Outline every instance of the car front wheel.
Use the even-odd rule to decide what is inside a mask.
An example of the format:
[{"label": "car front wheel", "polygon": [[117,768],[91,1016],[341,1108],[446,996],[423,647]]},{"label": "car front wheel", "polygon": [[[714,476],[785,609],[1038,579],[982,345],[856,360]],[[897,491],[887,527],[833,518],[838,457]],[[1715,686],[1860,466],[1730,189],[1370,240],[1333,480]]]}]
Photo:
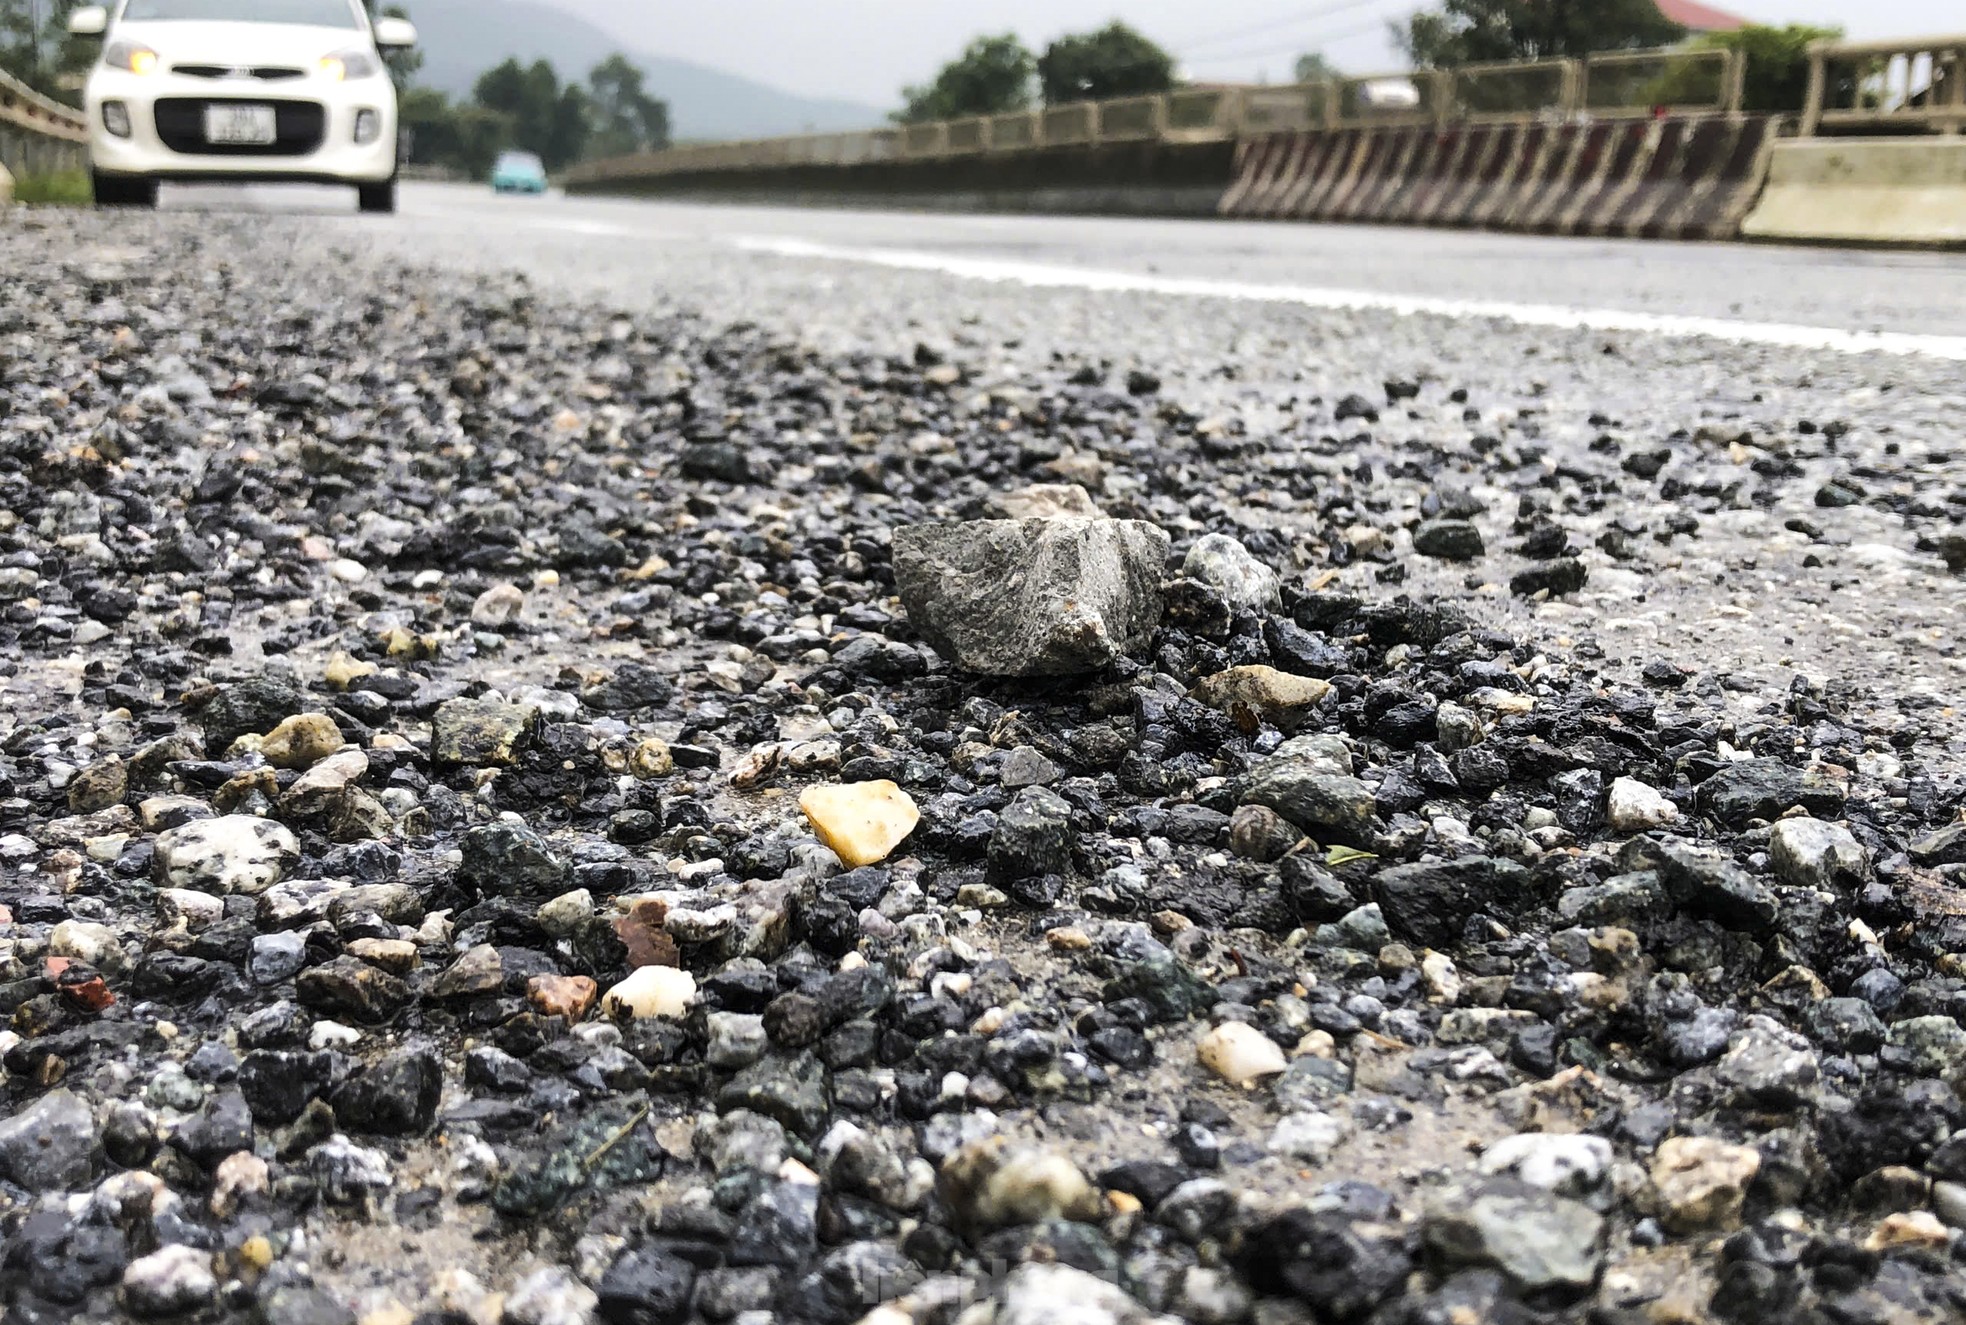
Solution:
[{"label": "car front wheel", "polygon": [[384,183],[358,186],[358,205],[361,213],[385,215],[394,214],[397,209],[397,183],[393,179]]},{"label": "car front wheel", "polygon": [[158,184],[153,180],[91,172],[92,193],[97,207],[155,208],[158,197]]}]

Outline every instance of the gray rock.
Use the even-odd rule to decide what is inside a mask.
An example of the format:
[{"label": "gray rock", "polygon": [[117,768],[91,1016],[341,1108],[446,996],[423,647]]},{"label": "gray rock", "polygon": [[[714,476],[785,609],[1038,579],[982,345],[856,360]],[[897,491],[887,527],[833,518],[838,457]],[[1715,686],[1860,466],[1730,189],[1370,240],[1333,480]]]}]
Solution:
[{"label": "gray rock", "polygon": [[1155,1317],[1118,1286],[1092,1274],[1061,1264],[1024,1264],[1013,1271],[1006,1282],[1001,1306],[996,1315],[996,1325],[1144,1325],[1165,1318]]},{"label": "gray rock", "polygon": [[1731,765],[1710,777],[1699,789],[1698,799],[1701,809],[1729,827],[1743,827],[1752,819],[1773,820],[1798,805],[1815,814],[1835,814],[1841,810],[1845,798],[1842,789],[1816,770],[1797,769],[1778,759],[1758,758]]},{"label": "gray rock", "polygon": [[1966,824],[1951,824],[1909,846],[1910,856],[1920,864],[1931,866],[1954,864],[1966,864]]},{"label": "gray rock", "polygon": [[1383,870],[1374,881],[1374,894],[1393,936],[1444,949],[1459,938],[1466,921],[1483,910],[1506,914],[1523,906],[1528,875],[1522,866],[1500,858],[1472,857],[1454,861],[1424,862]]},{"label": "gray rock", "polygon": [[86,1185],[100,1156],[100,1141],[94,1113],[80,1097],[65,1088],[49,1092],[8,1118],[0,1120],[0,1176],[31,1192],[42,1193],[67,1190]]},{"label": "gray rock", "polygon": [[718,1107],[723,1110],[744,1109],[772,1118],[789,1130],[810,1138],[825,1124],[829,1101],[827,1071],[815,1056],[808,1051],[789,1058],[771,1055],[739,1073],[718,1092]]},{"label": "gray rock", "polygon": [[262,985],[275,985],[294,977],[306,965],[306,936],[298,931],[282,931],[254,936],[248,960],[248,972],[255,982]]},{"label": "gray rock", "polygon": [[308,1158],[312,1173],[324,1196],[335,1202],[357,1202],[389,1189],[393,1182],[387,1156],[379,1151],[355,1145],[344,1136],[336,1135],[314,1148]]},{"label": "gray rock", "polygon": [[1595,1286],[1601,1262],[1604,1220],[1585,1204],[1557,1196],[1514,1179],[1500,1178],[1443,1194],[1425,1217],[1424,1238],[1432,1253],[1449,1265],[1484,1266],[1500,1270],[1521,1293],[1563,1301],[1579,1298]]},{"label": "gray rock", "polygon": [[894,1210],[908,1210],[917,1207],[935,1186],[934,1170],[923,1160],[907,1161],[896,1147],[880,1136],[843,1120],[832,1127],[817,1149],[818,1169],[833,1190],[872,1199]]},{"label": "gray rock", "polygon": [[1163,612],[1160,583],[1170,541],[1153,525],[1134,521],[1051,519],[902,527],[893,532],[895,582],[913,625],[935,649],[963,670],[997,676],[1073,675],[1098,670],[1149,642]]},{"label": "gray rock", "polygon": [[270,733],[284,719],[304,711],[308,702],[288,680],[273,674],[265,673],[221,688],[200,713],[198,719],[205,733],[207,751],[214,758],[221,757],[239,736]]},{"label": "gray rock", "polygon": [[748,1067],[757,1062],[769,1049],[769,1040],[762,1017],[752,1014],[718,1012],[709,1014],[707,1021],[708,1041],[704,1059],[710,1066],[723,1070],[734,1070]]},{"label": "gray rock", "polygon": [[1597,1136],[1551,1133],[1523,1133],[1500,1140],[1483,1153],[1479,1167],[1484,1175],[1513,1177],[1533,1187],[1565,1197],[1584,1197],[1600,1189],[1609,1175],[1615,1154],[1609,1141]]},{"label": "gray rock", "polygon": [[1243,789],[1241,803],[1260,805],[1276,812],[1324,845],[1334,841],[1366,846],[1380,825],[1372,790],[1354,777],[1331,772],[1321,761],[1281,755],[1264,762],[1250,776]]},{"label": "gray rock", "polygon": [[988,503],[991,515],[1010,520],[1070,518],[1099,519],[1104,515],[1084,486],[1074,483],[1064,484],[1034,484],[1018,490],[993,496]]},{"label": "gray rock", "polygon": [[1620,860],[1639,868],[1655,868],[1668,893],[1682,909],[1710,917],[1727,927],[1763,933],[1773,926],[1780,911],[1776,898],[1765,886],[1734,861],[1716,852],[1703,850],[1679,839],[1659,838],[1634,840]]},{"label": "gray rock", "polygon": [[1809,1008],[1806,1018],[1809,1032],[1836,1052],[1847,1054],[1875,1053],[1886,1041],[1889,1029],[1869,1004],[1860,998],[1838,997],[1823,1000]]},{"label": "gray rock", "polygon": [[1729,1050],[1716,1066],[1716,1074],[1735,1089],[1737,1099],[1745,1106],[1789,1108],[1809,1101],[1819,1076],[1817,1057],[1802,1038],[1788,1032],[1768,1018],[1756,1017],[1730,1040]]},{"label": "gray rock", "polygon": [[441,705],[433,720],[432,760],[440,765],[476,767],[507,767],[514,765],[539,732],[541,713],[534,706],[459,698]]},{"label": "gray rock", "polygon": [[471,829],[461,840],[462,860],[459,877],[496,896],[556,894],[566,879],[570,863],[550,846],[544,837],[513,816]]},{"label": "gray rock", "polygon": [[989,844],[987,876],[991,882],[1004,883],[1032,877],[1070,872],[1072,864],[1072,806],[1059,795],[1042,787],[1026,787],[1001,814]]},{"label": "gray rock", "polygon": [[587,1325],[595,1319],[598,1296],[565,1269],[555,1266],[536,1271],[518,1284],[505,1301],[501,1325]]},{"label": "gray rock", "polygon": [[1413,532],[1414,549],[1422,555],[1442,560],[1462,562],[1475,560],[1485,553],[1485,544],[1479,529],[1470,522],[1442,519],[1424,522]]},{"label": "gray rock", "polygon": [[1198,540],[1186,556],[1182,569],[1183,576],[1210,585],[1223,595],[1232,608],[1248,612],[1266,612],[1278,610],[1281,605],[1281,581],[1276,572],[1255,557],[1238,539],[1222,534],[1208,534]]},{"label": "gray rock", "polygon": [[183,1315],[207,1304],[216,1295],[218,1284],[212,1271],[210,1253],[182,1245],[171,1245],[130,1263],[122,1276],[122,1295],[125,1308],[133,1315],[143,1319]]},{"label": "gray rock", "polygon": [[1032,746],[1018,746],[1009,751],[1003,761],[999,778],[1000,785],[1008,791],[1033,786],[1046,786],[1056,782],[1064,775],[1058,765]]},{"label": "gray rock", "polygon": [[228,816],[194,821],[160,835],[155,845],[154,866],[159,879],[170,887],[222,896],[231,893],[258,895],[275,885],[300,858],[299,840],[284,826],[271,820],[245,815]]},{"label": "gray rock", "polygon": [[1900,1021],[1891,1026],[1888,1043],[1908,1055],[1912,1070],[1920,1076],[1944,1076],[1953,1081],[1966,1081],[1966,1031],[1954,1018],[1941,1015],[1928,1015]]},{"label": "gray rock", "polygon": [[322,1289],[307,1284],[284,1284],[273,1288],[261,1299],[259,1313],[262,1319],[282,1325],[356,1325],[357,1317],[353,1310],[337,1301]]},{"label": "gray rock", "polygon": [[1857,887],[1868,881],[1871,863],[1868,853],[1847,828],[1812,818],[1794,818],[1777,821],[1770,834],[1770,854],[1775,873],[1786,884],[1827,890],[1840,887]]}]

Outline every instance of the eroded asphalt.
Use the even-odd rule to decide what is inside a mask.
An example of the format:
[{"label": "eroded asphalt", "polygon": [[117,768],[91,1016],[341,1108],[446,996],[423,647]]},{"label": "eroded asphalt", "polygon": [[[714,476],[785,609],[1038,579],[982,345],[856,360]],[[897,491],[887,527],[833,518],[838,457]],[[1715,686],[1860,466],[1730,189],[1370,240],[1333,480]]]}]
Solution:
[{"label": "eroded asphalt", "polygon": [[[158,218],[16,211],[1,223],[0,726],[1,1293],[17,1319],[727,1321],[1131,1320],[1962,1319],[1966,1054],[1956,567],[1966,560],[1961,365],[1941,353],[1886,355],[1223,297],[1032,287],[739,245],[741,239],[1333,288],[1958,336],[1957,261],[1257,227],[804,216],[550,201],[537,209],[418,189],[393,223],[182,194]],[[1086,677],[1023,682],[965,676],[924,646],[895,597],[894,528],[991,514],[1029,484],[1079,484],[1103,512],[1166,531],[1167,615],[1136,655]],[[897,782],[923,822],[884,862],[844,871],[795,808],[811,785]]]}]

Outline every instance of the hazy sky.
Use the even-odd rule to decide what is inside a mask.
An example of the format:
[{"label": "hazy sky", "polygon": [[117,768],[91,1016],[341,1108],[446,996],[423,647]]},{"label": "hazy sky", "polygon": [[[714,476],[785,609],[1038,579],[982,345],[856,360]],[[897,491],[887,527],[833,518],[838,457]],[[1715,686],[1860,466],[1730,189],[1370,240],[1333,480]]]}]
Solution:
[{"label": "hazy sky", "polygon": [[[1387,21],[1422,7],[1414,0],[1084,0],[913,0],[725,0],[680,4],[622,3],[618,0],[549,0],[649,49],[751,76],[791,91],[885,105],[896,101],[902,84],[921,81],[977,32],[1014,30],[1035,47],[1063,32],[1094,27],[1119,16],[1173,50],[1189,78],[1213,81],[1283,81],[1301,52],[1319,49],[1346,70],[1365,74],[1400,67],[1386,32]],[[1805,21],[1842,24],[1854,37],[1889,37],[1954,32],[1962,28],[1960,0],[1714,0],[1724,8],[1762,22]]]}]

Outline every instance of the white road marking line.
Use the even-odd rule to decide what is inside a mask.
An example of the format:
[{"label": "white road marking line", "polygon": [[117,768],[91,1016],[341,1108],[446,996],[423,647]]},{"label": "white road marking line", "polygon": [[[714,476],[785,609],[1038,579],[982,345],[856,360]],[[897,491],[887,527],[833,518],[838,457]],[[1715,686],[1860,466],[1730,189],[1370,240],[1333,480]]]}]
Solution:
[{"label": "white road marking line", "polygon": [[1497,319],[1532,327],[1656,334],[1673,338],[1708,338],[1736,344],[1825,351],[1846,354],[1881,353],[1966,361],[1966,336],[1854,331],[1827,327],[1489,300],[1467,300],[1291,285],[1154,275],[989,258],[962,257],[919,250],[845,247],[770,236],[739,236],[729,241],[743,251],[786,257],[854,262],[902,270],[937,272],[971,280],[1106,292],[1143,293],[1291,304],[1340,311],[1381,311],[1403,316],[1427,315],[1458,319]]}]

